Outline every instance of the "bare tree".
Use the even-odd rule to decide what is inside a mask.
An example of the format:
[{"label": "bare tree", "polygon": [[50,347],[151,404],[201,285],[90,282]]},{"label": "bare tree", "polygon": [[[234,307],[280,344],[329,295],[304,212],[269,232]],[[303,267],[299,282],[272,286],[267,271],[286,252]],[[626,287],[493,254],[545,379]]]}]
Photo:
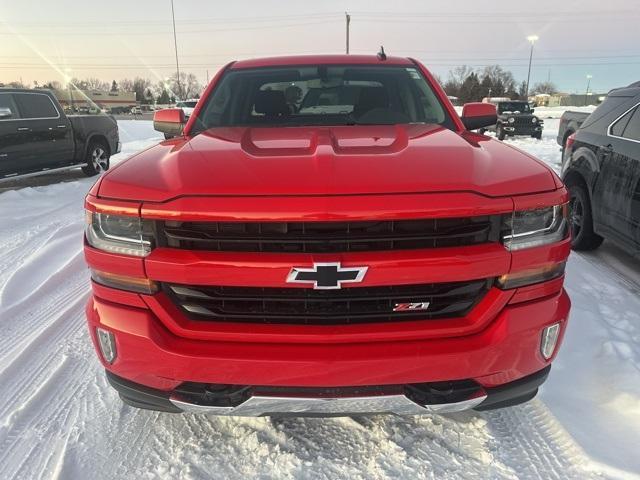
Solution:
[{"label": "bare tree", "polygon": [[56,90],[60,90],[64,87],[63,86],[59,81],[51,81],[44,83],[43,82],[42,88]]},{"label": "bare tree", "polygon": [[449,71],[448,78],[443,87],[447,94],[451,96],[459,97],[461,88],[464,82],[473,72],[473,68],[469,66],[465,65],[461,65]]},{"label": "bare tree", "polygon": [[553,82],[549,81],[545,81],[543,82],[539,82],[534,85],[532,89],[532,93],[537,94],[554,94],[558,91],[556,86]]},{"label": "bare tree", "polygon": [[90,77],[82,80],[75,78],[72,79],[71,82],[77,89],[84,90],[100,90],[107,91],[111,88],[109,82],[104,81],[94,77]]},{"label": "bare tree", "polygon": [[505,70],[499,65],[489,65],[484,68],[480,74],[480,77],[485,88],[491,88],[491,96],[496,97],[504,96],[508,92],[515,90],[516,87],[516,83],[512,72]]},{"label": "bare tree", "polygon": [[202,85],[193,73],[180,72],[180,80],[178,83],[176,73],[169,80],[170,89],[173,95],[178,99],[182,99],[193,98],[197,95],[201,94],[203,89]]},{"label": "bare tree", "polygon": [[129,92],[133,92],[134,90],[134,81],[128,78],[123,78],[125,79],[121,79],[118,83],[120,91]]}]

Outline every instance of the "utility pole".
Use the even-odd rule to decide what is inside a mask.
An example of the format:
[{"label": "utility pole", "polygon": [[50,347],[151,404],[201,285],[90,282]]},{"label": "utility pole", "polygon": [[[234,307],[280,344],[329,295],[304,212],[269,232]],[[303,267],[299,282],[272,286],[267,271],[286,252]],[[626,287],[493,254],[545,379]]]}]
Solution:
[{"label": "utility pole", "polygon": [[207,69],[206,71],[207,85],[209,84],[209,70]]},{"label": "utility pole", "polygon": [[346,27],[346,54],[349,54],[349,50],[350,50],[349,46],[350,38],[350,26],[351,16],[346,12],[345,11]]},{"label": "utility pole", "polygon": [[180,74],[178,57],[177,40],[176,32],[175,21],[174,5],[173,0],[171,0],[171,8],[172,14],[173,30],[174,42],[175,54],[177,74],[177,90],[178,90],[177,94],[178,100],[181,100]]},{"label": "utility pole", "polygon": [[590,83],[592,76],[591,74],[587,74],[586,76],[587,80],[587,85],[585,93],[585,106],[589,105],[588,104],[588,98]]},{"label": "utility pole", "polygon": [[529,63],[525,94],[525,101],[528,101],[529,86],[530,80],[531,69],[534,44],[539,38],[537,35],[531,35],[527,37],[527,39],[531,44]]}]

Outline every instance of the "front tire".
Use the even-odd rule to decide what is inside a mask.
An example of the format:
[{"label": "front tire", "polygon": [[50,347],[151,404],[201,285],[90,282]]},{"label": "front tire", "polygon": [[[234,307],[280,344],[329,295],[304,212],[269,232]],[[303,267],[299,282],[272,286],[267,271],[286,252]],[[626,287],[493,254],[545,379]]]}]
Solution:
[{"label": "front tire", "polygon": [[570,199],[570,220],[572,231],[572,236],[571,245],[574,250],[579,251],[585,251],[594,250],[600,246],[604,239],[599,235],[594,232],[592,210],[588,193],[582,185],[577,184],[569,185]]},{"label": "front tire", "polygon": [[533,138],[540,140],[542,139],[542,135],[541,132],[537,132],[532,135]]},{"label": "front tire", "polygon": [[89,177],[97,175],[102,172],[108,170],[110,165],[110,154],[108,149],[101,141],[92,141],[89,146],[86,157],[87,165],[82,168],[83,173]]},{"label": "front tire", "polygon": [[505,139],[506,135],[502,127],[500,126],[498,126],[496,130],[496,135],[499,140],[502,141]]}]

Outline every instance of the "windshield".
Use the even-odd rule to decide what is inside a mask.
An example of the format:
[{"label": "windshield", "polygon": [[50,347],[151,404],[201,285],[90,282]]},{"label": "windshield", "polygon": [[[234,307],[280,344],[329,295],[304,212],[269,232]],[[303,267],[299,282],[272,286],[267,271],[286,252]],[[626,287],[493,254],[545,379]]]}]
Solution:
[{"label": "windshield", "polygon": [[276,67],[231,71],[226,73],[220,83],[206,101],[194,125],[193,133],[215,127],[242,126],[254,126],[351,125],[357,124],[382,125],[417,123],[440,124],[454,129],[452,121],[429,84],[417,68],[409,67],[387,66],[327,66]]},{"label": "windshield", "polygon": [[528,103],[524,102],[501,102],[498,106],[498,113],[512,112],[529,113],[530,111],[530,107]]}]

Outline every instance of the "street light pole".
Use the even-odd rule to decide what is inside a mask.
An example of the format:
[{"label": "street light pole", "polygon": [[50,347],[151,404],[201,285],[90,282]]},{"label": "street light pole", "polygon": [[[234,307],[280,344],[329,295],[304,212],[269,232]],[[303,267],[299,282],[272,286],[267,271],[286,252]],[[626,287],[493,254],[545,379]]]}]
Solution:
[{"label": "street light pole", "polygon": [[529,87],[531,70],[534,45],[535,43],[539,38],[537,35],[531,35],[527,37],[527,39],[531,45],[529,62],[527,80],[526,85],[525,96],[525,100],[528,100]]},{"label": "street light pole", "polygon": [[350,47],[349,42],[350,44],[350,24],[351,16],[346,12],[345,11],[346,29],[346,54],[349,54]]},{"label": "street light pole", "polygon": [[175,21],[174,5],[173,0],[171,0],[171,6],[172,16],[173,28],[174,44],[176,64],[177,74],[177,80],[178,100],[181,100],[180,96],[181,92],[180,81],[180,74],[178,57],[177,40],[176,32]]},{"label": "street light pole", "polygon": [[588,100],[588,96],[590,84],[590,80],[592,79],[592,75],[591,74],[587,74],[586,76],[587,80],[587,85],[585,93],[585,106],[587,106]]}]

